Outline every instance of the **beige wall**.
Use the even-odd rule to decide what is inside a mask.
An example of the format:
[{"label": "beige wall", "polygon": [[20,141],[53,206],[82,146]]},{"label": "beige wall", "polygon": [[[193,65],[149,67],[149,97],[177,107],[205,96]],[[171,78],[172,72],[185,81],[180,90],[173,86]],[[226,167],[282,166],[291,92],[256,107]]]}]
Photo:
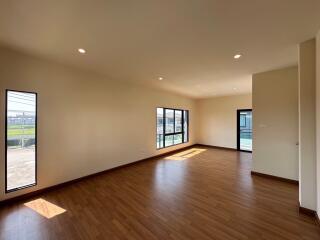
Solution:
[{"label": "beige wall", "polygon": [[283,69],[255,74],[253,76],[253,95],[252,99],[253,103],[253,161],[252,170],[258,172],[294,180],[298,180],[298,147],[296,144],[298,141],[298,67],[291,67]]},{"label": "beige wall", "polygon": [[319,218],[320,216],[320,32],[319,30],[316,41],[317,42],[316,49],[316,130],[317,138],[316,136],[317,147],[316,145],[317,153],[317,164],[316,162],[317,168],[317,174],[316,172],[317,180],[317,211]]},{"label": "beige wall", "polygon": [[[5,100],[5,89],[11,89],[38,92],[38,186],[8,194],[4,194],[4,171],[0,171],[0,200],[60,183],[128,163],[186,146],[195,143],[195,102],[188,98],[157,90],[111,81],[102,76],[21,54],[4,48],[0,48],[0,112],[4,113]],[[156,151],[156,108],[160,106],[186,109],[190,109],[190,143]],[[4,138],[0,137],[0,165],[4,170]],[[4,135],[4,115],[0,113],[0,136]]]},{"label": "beige wall", "polygon": [[309,209],[316,210],[316,134],[315,119],[316,121],[315,110],[315,80],[316,76],[315,63],[315,39],[314,39],[304,42],[299,45],[299,185],[299,200],[301,206]]},{"label": "beige wall", "polygon": [[250,93],[246,95],[238,95],[222,97],[218,97],[203,99],[197,101],[197,107],[199,115],[198,137],[197,137],[198,143],[215,146],[231,148],[237,148],[237,109],[252,109],[252,97]]}]

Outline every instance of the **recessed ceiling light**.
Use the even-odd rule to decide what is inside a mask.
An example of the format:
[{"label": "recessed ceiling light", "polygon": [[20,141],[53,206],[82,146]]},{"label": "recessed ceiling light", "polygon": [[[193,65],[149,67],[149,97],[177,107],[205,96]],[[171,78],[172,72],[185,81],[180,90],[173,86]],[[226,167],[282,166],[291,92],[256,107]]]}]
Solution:
[{"label": "recessed ceiling light", "polygon": [[86,53],[86,50],[81,48],[79,48],[78,51],[79,53],[84,54]]},{"label": "recessed ceiling light", "polygon": [[240,54],[236,54],[234,57],[234,59],[238,59],[243,55]]},{"label": "recessed ceiling light", "polygon": [[233,90],[237,90],[237,88],[235,87],[233,87]]},{"label": "recessed ceiling light", "polygon": [[163,77],[159,77],[158,80],[162,81],[163,79]]}]

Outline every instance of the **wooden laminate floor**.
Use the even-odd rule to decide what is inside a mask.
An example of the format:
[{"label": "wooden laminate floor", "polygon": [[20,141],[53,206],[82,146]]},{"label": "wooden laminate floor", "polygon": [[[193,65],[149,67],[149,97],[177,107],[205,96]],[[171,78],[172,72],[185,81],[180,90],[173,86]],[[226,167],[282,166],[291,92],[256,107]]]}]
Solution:
[{"label": "wooden laminate floor", "polygon": [[63,187],[22,202],[0,208],[0,239],[25,239],[30,240],[57,239],[61,240],[80,239],[160,239],[164,240],[177,239],[268,239],[272,240],[283,239],[320,239],[320,228],[312,217],[298,214],[298,186],[292,184],[250,175],[251,165],[251,154],[224,150],[201,148],[166,158],[143,162],[116,170]]}]

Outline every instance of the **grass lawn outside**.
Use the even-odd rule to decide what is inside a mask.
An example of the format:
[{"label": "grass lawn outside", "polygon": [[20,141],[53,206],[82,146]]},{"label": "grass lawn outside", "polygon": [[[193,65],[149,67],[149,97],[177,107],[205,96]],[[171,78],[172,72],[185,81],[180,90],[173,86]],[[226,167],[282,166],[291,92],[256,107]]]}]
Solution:
[{"label": "grass lawn outside", "polygon": [[13,127],[8,127],[7,133],[8,137],[12,137],[24,135],[35,135],[35,128],[34,126],[30,127],[26,126],[28,127],[20,128],[22,127],[18,128],[20,127],[16,125]]}]

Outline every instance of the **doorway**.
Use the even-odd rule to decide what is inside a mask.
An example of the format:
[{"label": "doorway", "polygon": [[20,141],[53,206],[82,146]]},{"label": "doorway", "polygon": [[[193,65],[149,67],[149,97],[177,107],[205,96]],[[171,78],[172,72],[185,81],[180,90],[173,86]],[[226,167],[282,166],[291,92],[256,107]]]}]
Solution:
[{"label": "doorway", "polygon": [[237,110],[237,150],[240,151],[252,152],[252,109],[239,109],[241,110]]}]

